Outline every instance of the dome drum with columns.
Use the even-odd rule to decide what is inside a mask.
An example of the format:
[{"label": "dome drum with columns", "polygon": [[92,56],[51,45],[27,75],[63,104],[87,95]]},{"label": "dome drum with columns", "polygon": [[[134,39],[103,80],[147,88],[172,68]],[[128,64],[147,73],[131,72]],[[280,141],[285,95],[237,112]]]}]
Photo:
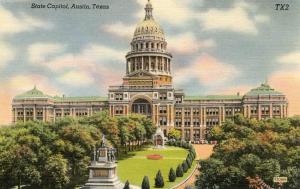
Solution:
[{"label": "dome drum with columns", "polygon": [[145,17],[143,21],[138,24],[135,30],[133,38],[131,44],[131,50],[126,56],[126,76],[123,84],[126,85],[130,83],[130,77],[136,76],[134,74],[142,72],[147,73],[154,78],[156,77],[155,81],[152,85],[158,85],[171,84],[172,80],[171,73],[171,61],[172,55],[167,52],[167,43],[165,40],[164,31],[160,26],[154,19],[152,13],[152,3],[148,2],[145,8]]}]

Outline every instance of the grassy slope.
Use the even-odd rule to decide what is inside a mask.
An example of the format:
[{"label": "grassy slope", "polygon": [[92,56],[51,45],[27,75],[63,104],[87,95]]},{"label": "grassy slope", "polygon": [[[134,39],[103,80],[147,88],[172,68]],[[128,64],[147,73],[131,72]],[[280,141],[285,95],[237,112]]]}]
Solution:
[{"label": "grassy slope", "polygon": [[[129,157],[118,161],[118,175],[122,182],[129,180],[130,183],[134,185],[140,186],[142,182],[143,176],[148,176],[150,181],[151,186],[154,187],[154,179],[156,174],[158,170],[161,170],[164,178],[165,184],[165,188],[169,188],[175,185],[183,180],[191,173],[195,165],[195,161],[193,164],[193,167],[186,172],[183,177],[177,178],[175,182],[171,183],[168,180],[168,174],[171,167],[175,170],[178,164],[182,162],[187,157],[188,151],[184,149],[180,148],[172,147],[168,147],[165,149],[161,150],[153,149],[149,149],[151,148],[145,150],[132,153],[129,154]],[[163,159],[159,160],[148,160],[145,156],[149,154],[159,154],[163,156]]]}]

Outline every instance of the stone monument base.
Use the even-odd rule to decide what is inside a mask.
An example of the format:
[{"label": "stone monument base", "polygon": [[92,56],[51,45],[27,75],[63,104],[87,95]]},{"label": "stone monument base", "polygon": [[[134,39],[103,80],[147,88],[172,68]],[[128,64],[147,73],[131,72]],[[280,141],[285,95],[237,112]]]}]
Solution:
[{"label": "stone monument base", "polygon": [[[116,164],[114,163],[108,162],[104,163],[100,162],[94,162],[96,161],[92,162],[90,166],[89,165],[90,174],[89,178],[87,182],[81,189],[123,189],[124,185],[125,184],[121,183],[116,174]],[[100,174],[105,174],[103,175],[98,175]]]}]

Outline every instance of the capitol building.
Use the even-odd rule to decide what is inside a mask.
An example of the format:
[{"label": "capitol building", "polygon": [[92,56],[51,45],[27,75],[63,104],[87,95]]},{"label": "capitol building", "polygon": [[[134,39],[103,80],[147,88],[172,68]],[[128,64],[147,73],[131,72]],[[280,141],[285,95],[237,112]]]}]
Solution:
[{"label": "capitol building", "polygon": [[154,20],[152,4],[148,2],[145,8],[145,18],[137,26],[134,32],[133,38],[130,44],[130,50],[126,55],[126,74],[121,85],[108,87],[108,97],[93,96],[95,97],[66,97],[50,96],[39,90],[35,87],[31,90],[22,94],[15,96],[12,103],[12,108],[13,122],[33,120],[40,120],[46,122],[51,122],[63,117],[69,116],[73,117],[90,116],[97,112],[107,110],[111,116],[125,116],[133,113],[142,114],[150,118],[156,126],[161,128],[166,136],[171,127],[181,131],[183,140],[192,141],[197,141],[205,139],[211,128],[221,123],[239,113],[248,118],[254,118],[258,120],[272,118],[284,118],[288,116],[288,102],[285,95],[273,89],[266,82],[242,95],[222,95],[200,96],[189,96],[185,94],[183,90],[178,90],[174,88],[172,81],[172,55],[167,49],[167,43],[164,32],[158,23]]}]

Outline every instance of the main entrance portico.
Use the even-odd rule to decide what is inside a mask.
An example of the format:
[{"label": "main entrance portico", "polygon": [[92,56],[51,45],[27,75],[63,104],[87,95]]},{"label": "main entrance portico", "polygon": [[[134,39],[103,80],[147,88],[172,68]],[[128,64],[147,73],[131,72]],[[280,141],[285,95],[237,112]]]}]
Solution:
[{"label": "main entrance portico", "polygon": [[145,115],[148,117],[151,117],[152,113],[151,106],[150,102],[145,99],[139,98],[140,99],[136,99],[132,104],[131,109],[131,113],[133,113]]}]

